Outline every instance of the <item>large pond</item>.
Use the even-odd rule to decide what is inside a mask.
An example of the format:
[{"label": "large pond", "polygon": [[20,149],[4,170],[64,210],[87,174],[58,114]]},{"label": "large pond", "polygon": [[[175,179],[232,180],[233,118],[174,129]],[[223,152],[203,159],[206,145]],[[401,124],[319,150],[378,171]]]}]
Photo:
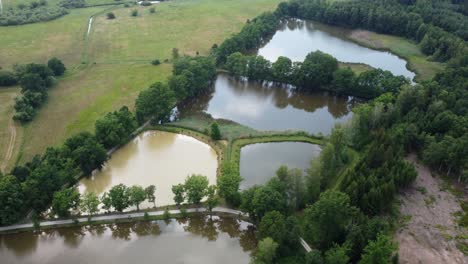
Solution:
[{"label": "large pond", "polygon": [[315,22],[299,20],[285,20],[271,40],[258,50],[258,54],[271,61],[276,61],[279,56],[284,56],[289,58],[294,61],[303,61],[308,53],[318,50],[330,54],[342,62],[361,63],[367,64],[375,68],[379,68],[390,71],[395,75],[402,75],[411,79],[416,75],[406,68],[406,61],[391,53],[384,51],[380,51],[367,48],[345,39],[343,36],[350,34],[349,30],[328,26]]},{"label": "large pond", "polygon": [[324,92],[306,94],[292,91],[290,88],[281,86],[268,86],[255,82],[240,81],[223,74],[219,74],[211,91],[179,106],[178,107],[181,118],[197,112],[207,112],[215,118],[222,118],[232,120],[238,123],[260,130],[300,130],[312,133],[318,133],[329,134],[336,123],[343,122],[351,118],[352,114],[351,109],[355,102],[349,97],[332,96]]},{"label": "large pond", "polygon": [[[210,184],[216,184],[217,156],[215,151],[208,145],[188,136],[166,132],[154,131],[149,131],[141,134],[132,141],[114,153],[102,170],[89,177],[81,180],[78,187],[81,193],[91,191],[100,194],[108,190],[113,186],[122,183],[128,186],[135,185],[148,186],[152,184],[156,186],[156,205],[159,206],[173,204],[173,194],[171,190],[172,185],[183,183],[186,177],[191,174],[201,174],[208,177]],[[145,202],[140,208],[151,206],[151,204]]]},{"label": "large pond", "polygon": [[67,228],[60,228],[36,234],[31,232],[4,235],[0,235],[0,263],[5,264],[32,264],[45,263],[49,264],[108,263],[173,263],[196,264],[214,264],[223,263],[228,264],[249,263],[251,251],[257,246],[252,225],[246,222],[226,217],[213,217],[195,216],[182,220],[178,220],[150,222],[138,222],[126,224],[117,224]]},{"label": "large pond", "polygon": [[280,142],[278,143],[269,143],[255,144],[246,146],[241,149],[240,166],[240,173],[243,178],[241,185],[241,189],[246,189],[255,185],[259,185],[263,184],[276,175],[276,171],[281,165],[286,165],[290,168],[297,168],[303,170],[307,169],[310,165],[311,160],[318,156],[320,153],[321,149],[318,145],[296,142]]}]

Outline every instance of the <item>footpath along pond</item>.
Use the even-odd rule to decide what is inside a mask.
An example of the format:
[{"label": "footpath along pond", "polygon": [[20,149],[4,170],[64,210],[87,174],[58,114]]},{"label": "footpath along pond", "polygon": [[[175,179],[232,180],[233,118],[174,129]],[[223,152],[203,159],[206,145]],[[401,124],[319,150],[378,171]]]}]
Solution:
[{"label": "footpath along pond", "polygon": [[29,232],[0,235],[0,249],[1,263],[14,264],[18,263],[27,264],[58,264],[67,263],[71,264],[86,263],[132,263],[136,261],[140,263],[161,263],[212,264],[223,263],[228,264],[249,263],[251,251],[257,246],[253,227],[250,223],[229,217],[217,217],[193,216],[189,218],[165,221],[142,222],[62,228],[58,228],[37,233]]}]

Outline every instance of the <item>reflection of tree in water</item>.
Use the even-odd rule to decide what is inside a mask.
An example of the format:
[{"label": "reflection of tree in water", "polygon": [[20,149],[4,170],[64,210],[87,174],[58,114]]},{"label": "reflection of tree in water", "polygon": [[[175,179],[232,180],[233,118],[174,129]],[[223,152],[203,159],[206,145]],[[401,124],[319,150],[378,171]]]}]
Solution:
[{"label": "reflection of tree in water", "polygon": [[131,229],[136,235],[140,237],[145,236],[151,235],[156,236],[160,234],[161,232],[159,225],[148,221],[143,221],[145,222],[135,222],[132,227]]},{"label": "reflection of tree in water", "polygon": [[84,228],[80,227],[74,227],[70,228],[62,228],[55,230],[56,234],[64,239],[64,244],[72,248],[77,248],[82,241],[86,233]]},{"label": "reflection of tree in water", "polygon": [[215,241],[218,237],[217,224],[216,224],[218,220],[215,218],[208,217],[202,216],[194,216],[189,218],[188,219],[187,224],[184,228],[185,231],[197,235],[201,236],[208,239],[210,241]]},{"label": "reflection of tree in water", "polygon": [[95,236],[101,237],[107,229],[105,225],[89,225],[91,226],[86,226],[86,231],[92,235]]},{"label": "reflection of tree in water", "polygon": [[32,253],[37,250],[38,240],[41,236],[32,232],[21,232],[23,233],[12,234],[0,235],[0,247],[5,247],[12,251],[16,256],[26,256]]},{"label": "reflection of tree in water", "polygon": [[183,118],[188,116],[192,113],[196,113],[205,112],[207,109],[209,103],[212,99],[214,95],[215,92],[214,85],[208,89],[201,94],[193,98],[188,99],[183,101],[177,105],[178,113],[176,114],[177,118]]},{"label": "reflection of tree in water", "polygon": [[255,234],[255,229],[253,225],[249,225],[246,230],[244,230],[240,233],[239,240],[240,245],[243,249],[245,251],[253,251],[257,246],[257,240]]},{"label": "reflection of tree in water", "polygon": [[112,238],[116,238],[126,240],[130,240],[132,231],[131,230],[132,224],[124,223],[126,224],[112,224],[108,225],[108,227],[112,234]]},{"label": "reflection of tree in water", "polygon": [[234,238],[239,237],[240,233],[241,233],[240,228],[240,224],[238,219],[230,217],[221,217],[219,220],[219,230],[224,233],[228,233],[229,237]]}]

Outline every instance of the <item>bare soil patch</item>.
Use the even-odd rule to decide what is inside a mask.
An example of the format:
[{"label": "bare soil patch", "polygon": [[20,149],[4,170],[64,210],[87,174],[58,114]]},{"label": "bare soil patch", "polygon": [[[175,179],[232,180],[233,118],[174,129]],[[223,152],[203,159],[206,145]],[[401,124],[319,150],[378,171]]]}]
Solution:
[{"label": "bare soil patch", "polygon": [[416,157],[413,155],[407,159],[414,164],[418,172],[418,176],[412,186],[402,192],[400,196],[401,204],[400,211],[403,217],[406,221],[405,225],[398,230],[395,238],[399,245],[399,251],[400,263],[405,264],[422,263],[426,264],[453,263],[468,263],[468,256],[465,256],[457,247],[457,236],[459,237],[463,234],[467,235],[467,230],[464,230],[457,225],[455,213],[461,210],[460,203],[457,197],[442,188],[443,182],[441,179],[433,177],[430,169],[416,162]]}]

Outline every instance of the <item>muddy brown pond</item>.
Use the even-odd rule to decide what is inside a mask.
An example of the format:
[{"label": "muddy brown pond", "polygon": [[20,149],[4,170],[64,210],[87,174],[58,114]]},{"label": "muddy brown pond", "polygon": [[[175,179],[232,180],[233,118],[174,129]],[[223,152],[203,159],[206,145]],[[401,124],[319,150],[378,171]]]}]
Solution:
[{"label": "muddy brown pond", "polygon": [[0,235],[0,255],[2,264],[14,264],[18,263],[27,264],[49,264],[108,263],[173,263],[196,264],[212,264],[223,263],[228,264],[249,263],[251,251],[256,247],[256,243],[253,226],[249,223],[228,217],[215,217],[196,216],[180,220],[160,221],[88,226],[82,227],[60,228],[44,231],[38,234],[30,232],[14,234]]},{"label": "muddy brown pond", "polygon": [[[97,194],[101,194],[109,189],[113,186],[122,183],[128,186],[135,185],[148,186],[152,184],[156,186],[156,205],[161,206],[173,204],[173,194],[171,190],[172,185],[183,183],[187,176],[193,174],[201,174],[208,177],[210,184],[216,184],[217,156],[215,151],[208,145],[188,136],[160,131],[149,131],[141,134],[132,141],[114,153],[102,170],[87,178],[81,180],[78,187],[81,193],[91,191]],[[148,207],[153,205],[146,202],[140,208]]]},{"label": "muddy brown pond", "polygon": [[178,106],[179,117],[185,117],[198,112],[205,112],[210,114],[215,118],[228,119],[258,130],[282,131],[287,130],[300,130],[312,133],[318,133],[329,134],[336,123],[344,122],[352,117],[351,107],[356,103],[351,97],[341,97],[330,95],[324,92],[312,93],[303,93],[295,92],[290,88],[282,86],[270,86],[255,82],[237,80],[225,74],[219,74],[211,91],[194,99],[184,103]]},{"label": "muddy brown pond", "polygon": [[340,61],[344,62],[359,63],[363,63],[371,66],[375,68],[379,68],[390,71],[395,75],[402,75],[412,80],[416,74],[407,69],[405,60],[389,52],[376,50],[361,46],[344,38],[346,35],[351,34],[351,30],[324,25],[316,22],[300,20],[286,20],[281,23],[280,27],[271,40],[258,50],[258,54],[273,62],[280,56],[288,57],[293,61],[303,61],[307,54],[313,51],[319,50],[333,56]]}]

